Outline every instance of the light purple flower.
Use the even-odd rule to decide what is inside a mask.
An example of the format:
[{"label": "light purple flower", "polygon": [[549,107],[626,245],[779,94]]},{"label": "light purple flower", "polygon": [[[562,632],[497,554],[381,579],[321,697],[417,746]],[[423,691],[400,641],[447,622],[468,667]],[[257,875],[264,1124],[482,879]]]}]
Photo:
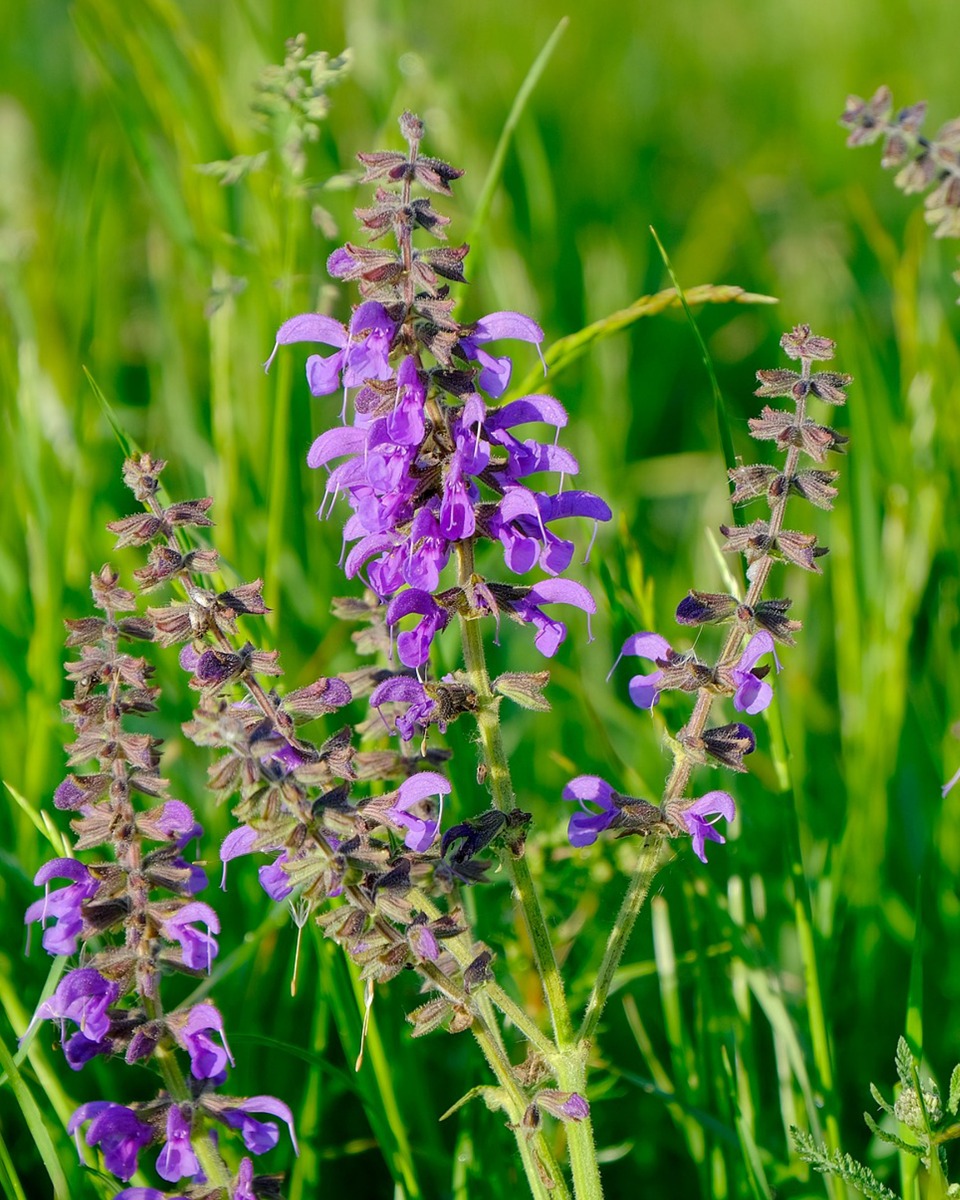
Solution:
[{"label": "light purple flower", "polygon": [[[212,961],[218,954],[218,947],[214,934],[220,933],[220,923],[216,912],[207,904],[196,900],[183,906],[174,914],[163,921],[162,930],[165,937],[181,945],[183,962],[188,968],[210,972]],[[207,927],[205,932],[194,927],[194,922]]]},{"label": "light purple flower", "polygon": [[416,589],[408,589],[392,600],[387,609],[386,620],[388,625],[393,626],[406,615],[419,614],[422,618],[414,628],[400,633],[397,638],[397,648],[401,661],[406,667],[417,668],[428,662],[432,640],[450,622],[450,614],[435,601],[429,593]]},{"label": "light purple flower", "polygon": [[[404,742],[412,741],[418,724],[425,729],[430,723],[436,711],[436,703],[426,692],[422,684],[417,680],[408,676],[395,676],[378,685],[370,695],[370,705],[378,710],[389,732],[393,732],[384,718],[381,710],[383,705],[389,703],[403,703],[409,706],[405,712],[395,718],[395,730]],[[444,723],[439,723],[440,732],[444,732]]]},{"label": "light purple flower", "polygon": [[94,1101],[82,1105],[75,1110],[67,1123],[67,1132],[71,1135],[77,1135],[81,1125],[89,1119],[90,1125],[85,1135],[86,1144],[91,1147],[100,1146],[107,1169],[123,1181],[130,1179],[137,1169],[138,1153],[153,1140],[153,1132],[150,1126],[141,1122],[131,1110],[121,1105],[104,1101]]},{"label": "light purple flower", "polygon": [[[584,847],[594,843],[600,833],[608,828],[618,813],[616,802],[617,793],[602,778],[592,775],[581,775],[570,781],[562,792],[563,800],[579,802],[582,812],[575,813],[569,818],[568,835],[570,843],[575,847]],[[599,808],[599,812],[587,806],[593,805]]]},{"label": "light purple flower", "polygon": [[284,900],[292,891],[289,878],[278,866],[287,860],[286,851],[269,843],[261,844],[261,835],[249,826],[239,826],[228,834],[221,843],[220,858],[224,865],[221,882],[221,890],[226,890],[226,864],[234,858],[253,852],[275,853],[280,849],[280,853],[273,863],[259,868],[258,877],[262,888],[270,898],[278,902]]},{"label": "light purple flower", "polygon": [[38,1007],[32,1021],[47,1019],[62,1021],[71,1020],[77,1025],[88,1041],[98,1043],[105,1038],[109,1030],[110,1022],[107,1010],[118,999],[120,992],[119,983],[105,979],[95,968],[79,968],[70,972],[63,978],[50,998]]},{"label": "light purple flower", "polygon": [[295,1153],[299,1153],[295,1133],[292,1114],[288,1106],[271,1096],[262,1095],[231,1102],[231,1107],[223,1109],[218,1108],[214,1115],[232,1128],[239,1129],[246,1148],[253,1154],[262,1154],[276,1146],[279,1140],[278,1126],[273,1122],[259,1122],[250,1113],[265,1113],[279,1118],[285,1122],[288,1128]]},{"label": "light purple flower", "polygon": [[160,1177],[170,1182],[175,1182],[183,1178],[193,1179],[200,1171],[200,1165],[191,1143],[191,1122],[186,1119],[178,1105],[172,1104],[167,1113],[166,1142],[157,1159],[156,1169]]},{"label": "light purple flower", "polygon": [[536,584],[523,598],[509,602],[507,606],[523,620],[532,623],[538,631],[533,642],[545,657],[552,657],[565,639],[567,632],[565,624],[546,615],[540,606],[544,604],[562,603],[576,606],[588,613],[588,640],[592,640],[589,622],[589,616],[596,612],[596,604],[588,589],[575,581],[564,579],[549,579]]},{"label": "light purple flower", "polygon": [[[83,928],[82,903],[96,894],[100,883],[83,864],[74,859],[64,857],[54,859],[44,864],[34,876],[34,885],[45,885],[45,895],[29,906],[24,917],[25,923],[55,921],[54,925],[44,928],[42,942],[44,949],[51,955],[71,955],[76,953],[78,940]],[[49,892],[49,882],[52,878],[73,880],[68,886]]]},{"label": "light purple flower", "polygon": [[233,1200],[257,1200],[253,1187],[253,1163],[251,1159],[245,1157],[240,1161],[235,1188],[233,1194]]},{"label": "light purple flower", "polygon": [[451,549],[449,540],[442,534],[440,523],[431,508],[424,506],[417,509],[412,522],[402,566],[403,578],[412,587],[434,594],[439,587],[440,574],[449,560]]},{"label": "light purple flower", "polygon": [[495,358],[479,347],[484,344],[503,339],[524,341],[535,344],[542,363],[543,357],[539,347],[544,337],[542,329],[530,318],[516,312],[502,311],[490,314],[476,322],[472,333],[459,341],[459,348],[468,360],[479,364],[482,368],[479,380],[479,387],[493,398],[499,398],[508,388],[513,364],[509,357]]},{"label": "light purple flower", "polygon": [[534,1101],[537,1106],[563,1121],[581,1121],[589,1117],[590,1109],[587,1100],[581,1095],[575,1092],[571,1093],[550,1089],[543,1089],[536,1094]]},{"label": "light purple flower", "polygon": [[389,351],[396,327],[380,303],[369,301],[358,306],[351,317],[349,329],[330,316],[312,313],[292,317],[282,324],[277,333],[274,349],[264,366],[268,371],[279,346],[303,341],[316,342],[339,348],[337,353],[328,357],[313,355],[307,360],[306,371],[308,383],[314,396],[330,395],[342,383],[345,388],[361,385],[366,379],[389,380],[393,373],[389,363]]},{"label": "light purple flower", "polygon": [[[168,1015],[167,1022],[177,1042],[189,1054],[193,1076],[198,1079],[211,1079],[219,1083],[225,1078],[227,1061],[232,1065],[234,1061],[226,1041],[221,1014],[212,1003],[204,1002],[194,1006],[186,1012],[176,1012]],[[220,1037],[219,1043],[209,1036],[209,1031],[216,1031]]]},{"label": "light purple flower", "polygon": [[942,798],[946,798],[947,795],[951,790],[960,780],[960,768],[945,785],[943,785],[941,790],[942,794]]},{"label": "light purple flower", "polygon": [[702,862],[706,864],[705,842],[709,840],[723,845],[726,839],[715,829],[715,822],[721,818],[732,821],[736,812],[734,800],[728,793],[721,791],[711,791],[688,806],[676,810],[677,818],[691,835],[694,852]]},{"label": "light purple flower", "polygon": [[[637,656],[653,662],[664,661],[669,657],[672,651],[668,642],[658,634],[647,632],[631,635],[624,643],[620,653],[607,677],[608,681],[623,656]],[[629,685],[629,694],[634,704],[641,709],[651,710],[659,701],[662,671],[658,669],[648,675],[638,674],[631,679]]]},{"label": "light purple flower", "polygon": [[753,715],[766,709],[772,701],[773,691],[771,685],[754,673],[753,669],[759,658],[768,653],[773,655],[777,671],[782,668],[777,656],[772,636],[768,632],[760,630],[749,641],[731,673],[736,689],[733,701],[735,709]]},{"label": "light purple flower", "polygon": [[193,811],[187,804],[179,800],[168,800],[162,807],[159,818],[156,823],[159,830],[169,839],[175,842],[178,848],[182,849],[189,841],[202,837],[203,827],[197,820]]},{"label": "light purple flower", "polygon": [[[451,785],[444,775],[428,771],[415,774],[403,782],[398,790],[398,799],[388,812],[395,823],[406,828],[405,844],[409,849],[422,853],[428,849],[437,835],[442,814],[442,797],[450,793]],[[440,803],[434,815],[433,796],[440,796]]]},{"label": "light purple flower", "polygon": [[[113,1197],[113,1200],[186,1200],[184,1196],[170,1197],[165,1193],[151,1187],[134,1187],[124,1189]],[[239,1198],[241,1193],[235,1192],[235,1198]],[[255,1199],[251,1192],[251,1200]]]},{"label": "light purple flower", "polygon": [[426,393],[417,368],[416,361],[412,356],[406,356],[397,371],[397,391],[394,407],[386,422],[390,438],[397,444],[419,446],[423,440],[425,431],[424,408]]}]

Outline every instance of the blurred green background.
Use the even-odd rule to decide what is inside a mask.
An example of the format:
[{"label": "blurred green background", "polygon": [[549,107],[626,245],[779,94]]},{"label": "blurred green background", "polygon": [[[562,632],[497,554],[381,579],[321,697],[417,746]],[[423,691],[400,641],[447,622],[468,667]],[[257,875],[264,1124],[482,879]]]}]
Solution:
[{"label": "blurred green background", "polygon": [[[88,371],[133,439],[171,463],[164,480],[174,497],[212,495],[226,579],[265,577],[270,628],[246,631],[279,647],[292,687],[356,664],[347,629],[328,618],[330,597],[351,591],[336,569],[340,522],[314,520],[322,483],[303,463],[311,438],[335,418],[335,399],[311,401],[301,374],[307,347],[285,350],[268,378],[260,368],[283,318],[314,307],[346,316],[352,295],[331,288],[323,263],[369,195],[351,184],[296,195],[277,155],[283,123],[256,126],[253,83],[301,30],[310,50],[353,51],[353,67],[306,157],[309,181],[354,172],[356,151],[398,146],[396,118],[409,107],[427,121],[427,150],[467,170],[447,211],[454,244],[466,236],[506,117],[526,73],[563,15],[571,19],[518,123],[488,220],[475,234],[459,311],[466,320],[503,307],[533,314],[552,342],[669,283],[647,227],[654,225],[683,284],[732,283],[781,298],[778,306],[709,305],[698,312],[730,414],[738,453],[748,456],[755,370],[782,365],[778,335],[800,320],[838,341],[836,368],[856,376],[848,408],[827,417],[853,438],[834,514],[793,510],[792,520],[831,547],[823,578],[780,576],[806,628],[786,665],[749,774],[732,781],[741,819],[705,870],[685,851],[669,869],[629,951],[598,1040],[593,1109],[610,1195],[823,1196],[825,1184],[793,1156],[786,1126],[813,1127],[908,1189],[861,1122],[871,1080],[890,1088],[894,1047],[908,1020],[942,1082],[960,1055],[960,788],[941,802],[940,785],[960,763],[957,645],[960,431],[956,246],[932,241],[917,198],[903,198],[880,170],[878,148],[847,151],[837,120],[847,94],[889,83],[899,104],[930,99],[930,130],[958,113],[955,4],[689,0],[645,6],[601,0],[576,12],[547,0],[430,6],[399,0],[311,3],[15,0],[0,12],[0,477],[1,775],[25,799],[0,814],[3,1041],[14,1050],[49,970],[39,945],[24,959],[21,924],[36,868],[52,851],[36,825],[62,775],[62,619],[89,611],[88,574],[108,558],[127,573],[140,563],[130,550],[113,555],[104,524],[132,509],[120,481],[121,451],[84,372]],[[655,723],[626,702],[626,673],[603,683],[623,636],[649,627],[684,645],[671,617],[686,589],[723,590],[715,527],[730,518],[709,383],[684,315],[672,310],[607,339],[549,384],[572,414],[564,441],[581,459],[580,485],[607,495],[617,514],[581,575],[602,597],[592,645],[578,620],[553,666],[552,715],[509,714],[519,799],[538,821],[532,847],[575,998],[585,997],[635,849],[627,841],[570,853],[558,793],[572,773],[596,771],[635,795],[658,797],[667,766],[660,735],[686,719],[683,701],[665,701]],[[469,1038],[410,1041],[401,1015],[417,1002],[403,978],[378,995],[365,1068],[353,1073],[359,1025],[356,989],[338,952],[305,931],[296,1000],[287,1001],[296,930],[237,869],[214,987],[238,1061],[236,1094],[276,1093],[294,1107],[304,1151],[295,1163],[276,1150],[264,1166],[289,1171],[287,1195],[502,1197],[516,1174],[512,1136],[476,1101],[440,1126],[436,1118],[483,1075]],[[113,1194],[92,1172],[81,1172],[62,1122],[79,1101],[149,1094],[148,1074],[98,1061],[73,1077],[43,1029],[22,1068],[76,1197]],[[178,794],[198,806],[213,837],[230,825],[203,797],[203,759],[178,733],[190,702],[170,655],[158,667],[170,704],[152,726],[170,739],[164,764]],[[7,1196],[51,1194],[22,1112],[7,1086],[0,1095],[0,1178]],[[539,1001],[505,886],[496,882],[478,900],[480,929],[533,1008]],[[456,726],[450,733],[460,814],[477,810],[472,748]],[[264,168],[225,188],[197,165],[266,151]],[[493,669],[536,663],[528,632],[509,628]],[[536,364],[519,348],[516,379]]]}]

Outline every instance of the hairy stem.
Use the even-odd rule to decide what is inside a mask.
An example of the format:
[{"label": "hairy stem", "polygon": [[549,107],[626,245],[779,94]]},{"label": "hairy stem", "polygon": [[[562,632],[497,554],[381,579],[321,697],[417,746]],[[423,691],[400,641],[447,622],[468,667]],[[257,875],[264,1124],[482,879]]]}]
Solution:
[{"label": "hairy stem", "polygon": [[653,834],[646,840],[636,864],[618,914],[609,935],[603,956],[579,1032],[580,1043],[590,1043],[595,1033],[616,971],[632,932],[636,920],[648,894],[653,880],[665,860],[666,840],[662,835]]},{"label": "hairy stem", "polygon": [[[526,857],[507,858],[505,864],[524,919],[551,1020],[556,1046],[555,1062],[559,1087],[586,1096],[586,1048],[575,1035],[552,942]],[[515,798],[499,720],[499,698],[493,693],[478,622],[461,617],[460,621],[466,670],[477,699],[476,716],[483,763],[493,799],[498,809],[507,813],[515,807]],[[567,1122],[568,1146],[576,1200],[602,1200],[603,1194],[591,1120]],[[474,566],[472,541],[458,545],[459,583],[469,589]]]},{"label": "hairy stem", "polygon": [[[496,1040],[482,1021],[475,1021],[471,1030],[502,1090],[531,1192],[535,1200],[570,1200],[570,1194],[562,1173],[542,1132],[527,1131],[522,1122],[527,1108],[527,1102],[514,1077],[509,1063]],[[578,1191],[576,1200],[582,1200]]]},{"label": "hairy stem", "polygon": [[[500,811],[509,812],[515,807],[515,797],[500,724],[498,699],[493,692],[486,664],[481,632],[477,622],[461,616],[460,622],[466,671],[477,698],[476,717],[483,763],[494,803]],[[557,1047],[562,1051],[574,1043],[574,1033],[557,962],[544,915],[537,896],[527,860],[522,855],[518,857],[506,856],[505,862],[532,946],[535,963],[542,985]],[[473,542],[460,542],[457,548],[460,585],[469,587],[473,569]]]}]

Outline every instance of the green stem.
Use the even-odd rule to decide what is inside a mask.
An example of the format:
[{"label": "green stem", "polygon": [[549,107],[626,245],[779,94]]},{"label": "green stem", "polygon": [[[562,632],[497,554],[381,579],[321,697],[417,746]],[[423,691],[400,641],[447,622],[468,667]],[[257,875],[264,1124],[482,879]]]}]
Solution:
[{"label": "green stem", "polygon": [[595,1034],[615,974],[653,880],[663,863],[666,839],[659,835],[651,835],[644,843],[618,914],[609,935],[603,956],[580,1029],[579,1038],[582,1043],[589,1043]]},{"label": "green stem", "polygon": [[[478,623],[461,615],[460,620],[465,665],[470,682],[477,698],[476,718],[486,776],[495,805],[500,811],[509,812],[515,807],[515,798],[499,720],[499,698],[494,695],[486,665],[482,636]],[[574,1044],[574,1033],[561,978],[545,918],[536,893],[526,857],[506,856],[505,862],[530,940],[537,970],[540,977],[557,1047],[561,1052]],[[460,585],[469,587],[473,569],[473,543],[459,542],[457,549]]]},{"label": "green stem", "polygon": [[[211,1187],[227,1187],[232,1177],[209,1134],[191,1137],[191,1142],[201,1167]],[[155,1053],[154,1060],[158,1066],[170,1098],[176,1103],[188,1103],[191,1097],[176,1054],[168,1048],[160,1046]]]},{"label": "green stem", "polygon": [[[591,1116],[578,1121],[568,1121],[565,1125],[568,1153],[576,1200],[603,1200],[603,1188],[600,1176]],[[558,1071],[558,1080],[560,1089],[586,1096],[588,1042],[582,1041],[561,1058]]]},{"label": "green stem", "polygon": [[[550,1016],[556,1045],[555,1064],[560,1088],[586,1097],[586,1045],[575,1035],[552,942],[526,858],[506,856],[505,864],[525,923]],[[476,717],[483,762],[494,803],[499,810],[507,813],[515,807],[515,798],[499,718],[499,698],[494,694],[486,665],[483,643],[478,622],[461,615],[460,622],[466,671],[477,698]],[[603,1200],[603,1190],[590,1118],[566,1123],[568,1150],[576,1200]],[[474,563],[471,540],[457,546],[460,585],[470,590]]]},{"label": "green stem", "polygon": [[[557,1047],[537,1026],[533,1021],[501,987],[493,982],[487,982],[477,997],[486,996],[496,1007],[527,1039],[548,1063],[554,1064],[557,1054]],[[458,963],[462,967],[469,965],[475,955],[470,939],[465,933],[447,942]],[[419,889],[413,889],[407,894],[413,906],[423,912],[431,919],[441,916],[441,911],[431,898]]]},{"label": "green stem", "polygon": [[[535,1200],[570,1200],[570,1194],[558,1164],[542,1132],[527,1131],[522,1124],[527,1107],[527,1101],[513,1075],[510,1065],[498,1043],[482,1020],[475,1020],[471,1029],[504,1094],[511,1123],[532,1195]],[[545,1174],[550,1177],[550,1184],[545,1180]],[[576,1200],[582,1200],[578,1191]]]}]

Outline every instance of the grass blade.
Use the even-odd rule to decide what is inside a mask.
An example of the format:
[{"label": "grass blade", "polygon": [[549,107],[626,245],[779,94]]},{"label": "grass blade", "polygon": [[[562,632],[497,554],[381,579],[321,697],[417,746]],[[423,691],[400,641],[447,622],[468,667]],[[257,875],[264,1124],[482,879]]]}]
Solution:
[{"label": "grass blade", "polygon": [[67,1180],[38,1105],[20,1073],[13,1056],[8,1049],[4,1040],[0,1037],[0,1066],[19,1106],[53,1187],[55,1200],[69,1200],[70,1195]]},{"label": "grass blade", "polygon": [[477,241],[479,231],[483,229],[487,222],[491,205],[502,174],[507,150],[518,122],[532,93],[569,22],[569,18],[565,17],[560,20],[530,68],[518,91],[504,125],[483,184],[474,215],[465,240],[471,247],[472,261],[475,270],[478,258]]},{"label": "grass blade", "polygon": [[[677,296],[697,341],[713,392],[719,436],[724,458],[728,471],[735,467],[736,460],[729,418],[710,353],[665,249],[655,230],[651,225],[650,230],[676,291]],[[742,509],[733,508],[734,523],[741,526],[745,523]]]}]

